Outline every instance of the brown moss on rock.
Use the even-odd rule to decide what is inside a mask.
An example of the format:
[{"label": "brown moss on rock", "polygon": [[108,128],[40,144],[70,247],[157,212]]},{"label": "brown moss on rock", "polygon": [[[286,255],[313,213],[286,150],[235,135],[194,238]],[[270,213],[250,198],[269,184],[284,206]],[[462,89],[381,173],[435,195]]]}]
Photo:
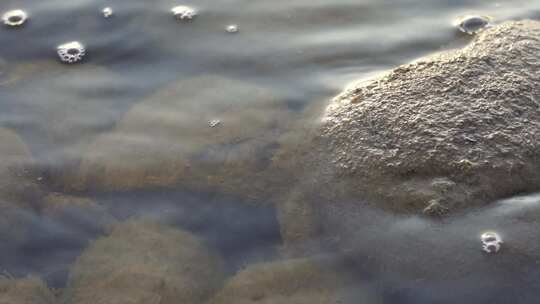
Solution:
[{"label": "brown moss on rock", "polygon": [[348,275],[338,267],[336,261],[326,258],[302,258],[250,265],[228,280],[222,289],[208,304],[233,304],[258,303],[263,304],[286,303],[304,304],[329,303],[361,303],[372,304],[379,303],[371,293]]},{"label": "brown moss on rock", "polygon": [[52,220],[57,223],[75,224],[99,230],[108,230],[112,225],[116,223],[116,219],[109,213],[107,209],[91,198],[74,196],[60,193],[49,193],[43,198],[39,210],[42,216]]},{"label": "brown moss on rock", "polygon": [[33,170],[34,161],[30,149],[18,134],[8,129],[0,128],[0,161],[0,200],[22,204],[28,206],[39,197],[38,177]]},{"label": "brown moss on rock", "polygon": [[286,105],[279,101],[268,91],[256,85],[216,76],[202,76],[171,84],[133,107],[121,120],[112,132],[99,137],[84,154],[78,171],[74,177],[66,178],[66,185],[76,190],[93,189],[103,191],[115,191],[175,186],[179,184],[197,190],[218,187],[227,192],[251,194],[265,191],[263,180],[270,163],[271,155],[282,125],[289,115]]},{"label": "brown moss on rock", "polygon": [[57,302],[53,294],[42,280],[36,277],[30,277],[22,279],[18,279],[8,278],[0,276],[0,304],[53,304]]},{"label": "brown moss on rock", "polygon": [[83,304],[88,303],[138,303],[142,304],[155,303],[163,304],[176,303],[201,303],[213,293],[221,284],[223,276],[221,259],[209,251],[200,240],[190,233],[167,227],[148,221],[140,220],[132,220],[116,225],[109,236],[96,240],[76,261],[71,270],[64,298],[67,303]]}]

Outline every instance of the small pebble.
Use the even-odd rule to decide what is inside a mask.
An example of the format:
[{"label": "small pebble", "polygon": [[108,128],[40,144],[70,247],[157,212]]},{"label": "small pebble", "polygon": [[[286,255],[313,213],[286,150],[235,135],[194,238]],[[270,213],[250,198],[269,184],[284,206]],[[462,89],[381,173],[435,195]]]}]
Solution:
[{"label": "small pebble", "polygon": [[194,8],[187,6],[176,6],[171,9],[172,12],[176,18],[176,19],[181,20],[190,20],[197,16],[197,12]]},{"label": "small pebble", "polygon": [[104,18],[108,18],[112,17],[114,13],[111,7],[107,7],[102,10],[102,15],[103,13]]},{"label": "small pebble", "polygon": [[61,60],[66,63],[72,64],[78,62],[82,60],[86,53],[86,49],[81,43],[77,41],[67,43],[57,46],[57,52]]},{"label": "small pebble", "polygon": [[18,9],[16,10],[12,10],[5,13],[2,17],[2,19],[5,25],[12,27],[17,27],[22,25],[27,21],[28,17],[27,13],[22,10]]},{"label": "small pebble", "polygon": [[232,24],[234,25],[229,25],[226,27],[226,31],[230,33],[235,33],[239,31],[239,29],[238,25]]}]

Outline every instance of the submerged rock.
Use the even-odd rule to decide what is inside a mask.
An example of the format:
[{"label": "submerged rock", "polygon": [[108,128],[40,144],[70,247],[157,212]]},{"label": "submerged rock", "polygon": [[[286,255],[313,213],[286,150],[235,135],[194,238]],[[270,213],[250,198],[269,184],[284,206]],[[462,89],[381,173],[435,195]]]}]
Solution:
[{"label": "submerged rock", "polygon": [[362,287],[362,283],[347,275],[345,270],[339,268],[336,262],[326,258],[302,258],[250,265],[227,281],[222,290],[207,304],[228,304],[235,303],[239,304],[256,303],[266,304],[277,303],[312,304],[323,303],[369,303],[373,304],[380,303],[368,289]]},{"label": "submerged rock", "polygon": [[390,210],[400,212],[419,212],[436,200],[448,211],[482,205],[499,198],[540,189],[540,37],[540,23],[535,21],[505,23],[483,31],[465,48],[420,59],[412,63],[401,66],[377,78],[354,85],[333,100],[326,110],[315,145],[320,154],[309,162],[327,176],[329,184],[335,180],[346,184],[343,192],[355,195]]},{"label": "submerged rock", "polygon": [[0,128],[0,239],[0,249],[5,250],[6,248],[20,244],[26,237],[28,226],[31,220],[35,215],[35,203],[41,197],[41,192],[33,166],[34,162],[30,150],[18,134],[8,129]]},{"label": "submerged rock", "polygon": [[13,279],[0,276],[0,304],[51,304],[56,303],[55,297],[42,280],[36,277],[30,277],[22,279]]},{"label": "submerged rock", "polygon": [[[76,189],[123,190],[179,185],[208,190],[209,185],[219,187],[228,192],[248,194],[264,190],[264,182],[257,183],[270,163],[270,157],[282,124],[288,115],[285,105],[275,100],[271,93],[255,85],[214,76],[203,76],[174,83],[135,106],[122,118],[113,132],[100,136],[84,155],[78,172],[74,178],[67,179],[66,183]],[[211,128],[207,122],[220,120],[220,125]]]},{"label": "submerged rock", "polygon": [[[108,212],[106,208],[100,205],[94,200],[90,198],[73,196],[60,193],[48,193],[43,199],[40,209],[41,215],[51,220],[56,224],[60,224],[71,230],[78,229],[84,229],[94,231],[100,231],[107,230],[112,224],[116,223],[116,219]],[[71,228],[72,225],[76,227]]]},{"label": "submerged rock", "polygon": [[142,220],[131,220],[114,227],[111,234],[92,243],[89,247],[76,261],[71,270],[68,285],[64,297],[66,302],[79,304],[92,303],[131,303],[144,304],[201,303],[219,287],[223,278],[221,259],[209,251],[199,239],[189,233]]},{"label": "submerged rock", "polygon": [[38,176],[33,168],[34,162],[30,149],[18,134],[8,129],[0,128],[0,161],[0,200],[12,203],[17,203],[29,206],[39,197]]}]

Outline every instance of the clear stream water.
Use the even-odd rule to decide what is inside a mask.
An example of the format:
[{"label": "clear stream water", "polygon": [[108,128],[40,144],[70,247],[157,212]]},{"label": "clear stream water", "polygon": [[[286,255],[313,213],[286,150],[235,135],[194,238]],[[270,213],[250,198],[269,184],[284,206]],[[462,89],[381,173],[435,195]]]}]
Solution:
[{"label": "clear stream water", "polygon": [[[462,45],[470,38],[452,27],[452,21],[458,16],[470,13],[492,16],[495,23],[515,19],[540,19],[540,0],[495,1],[489,0],[271,0],[196,0],[181,2],[170,0],[46,0],[1,0],[0,12],[21,7],[31,15],[28,23],[19,29],[0,27],[0,126],[16,131],[29,146],[38,164],[44,168],[61,168],[65,152],[112,130],[133,106],[172,83],[208,74],[256,84],[287,105],[287,111],[298,114],[310,105],[322,105],[350,82],[399,65],[426,54]],[[208,239],[226,259],[231,272],[246,264],[273,258],[281,241],[275,210],[271,207],[238,203],[243,198],[212,192],[189,192],[180,188],[155,191],[91,192],[84,194],[95,199],[119,220],[135,215],[150,214],[163,221],[191,231]],[[86,213],[63,225],[39,218],[32,219],[32,237],[16,249],[5,245],[0,255],[0,268],[18,278],[32,273],[42,276],[51,287],[62,288],[66,283],[69,266],[91,240],[103,234],[96,219]],[[535,290],[540,280],[540,269],[532,269],[514,285],[497,276],[501,284],[470,286],[493,279],[486,275],[470,276],[460,281],[431,283],[394,280],[390,283],[380,283],[377,272],[372,270],[366,278],[385,303],[537,303],[540,292]],[[70,66],[63,65],[57,60],[56,45],[75,40],[86,44],[87,54],[83,63]],[[397,219],[390,215],[380,217],[380,228],[391,222],[399,222],[380,235],[383,243],[400,243],[402,227],[423,227],[412,219]],[[192,22],[177,22],[170,13],[170,8],[181,3],[198,8],[199,14]],[[451,223],[452,227],[480,226],[496,216],[501,207],[484,216],[472,215]],[[50,182],[44,169],[43,188],[47,191],[60,191],[59,185]],[[114,8],[115,16],[106,20],[100,11],[107,6]],[[239,26],[238,33],[228,33],[225,28],[233,23]],[[450,250],[461,250],[449,237]],[[536,196],[530,196],[533,206],[540,203]],[[228,96],[233,104],[236,97]],[[377,241],[376,233],[369,236]],[[464,290],[455,293],[448,290]]]}]

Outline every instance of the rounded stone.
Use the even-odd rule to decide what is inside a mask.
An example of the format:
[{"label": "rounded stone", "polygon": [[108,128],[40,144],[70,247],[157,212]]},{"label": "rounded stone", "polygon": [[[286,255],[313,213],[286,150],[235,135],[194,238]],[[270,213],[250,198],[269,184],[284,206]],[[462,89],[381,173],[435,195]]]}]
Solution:
[{"label": "rounded stone", "polygon": [[51,220],[57,224],[63,224],[66,228],[75,223],[77,229],[85,228],[94,231],[107,231],[112,225],[116,223],[116,219],[109,213],[107,209],[91,198],[75,196],[61,193],[50,193],[44,196],[39,209],[41,215]]},{"label": "rounded stone", "polygon": [[20,304],[53,304],[57,302],[53,294],[42,280],[36,277],[29,277],[21,279],[16,279],[0,276],[0,304],[11,304],[15,303]]},{"label": "rounded stone", "polygon": [[276,303],[316,304],[321,303],[348,303],[346,299],[364,303],[381,303],[375,300],[376,296],[367,289],[362,287],[362,283],[347,275],[345,270],[339,268],[336,262],[326,258],[302,258],[249,265],[227,281],[222,289],[208,304],[223,304],[236,303],[240,304],[255,303],[265,304]]},{"label": "rounded stone", "polygon": [[3,142],[0,146],[0,200],[8,203],[17,204],[21,206],[31,207],[35,200],[39,198],[40,192],[38,181],[39,176],[34,167],[35,163],[31,152],[28,146],[18,134],[11,130],[4,128],[0,128],[0,142]]},{"label": "rounded stone", "polygon": [[[71,182],[75,189],[91,188],[104,191],[137,189],[183,185],[191,188],[208,190],[208,186],[215,186],[230,192],[249,194],[265,190],[262,176],[269,165],[281,128],[289,115],[286,106],[265,89],[252,84],[216,76],[203,76],[174,83],[136,105],[123,117],[112,132],[99,137],[83,156],[78,174]],[[217,118],[220,123],[213,128],[207,124]]]},{"label": "rounded stone", "polygon": [[332,101],[325,111],[320,130],[313,145],[318,155],[308,161],[330,181],[337,180],[344,184],[347,193],[394,211],[418,212],[429,206],[433,200],[440,200],[451,211],[485,204],[490,201],[519,193],[540,190],[540,110],[538,103],[540,96],[538,89],[540,58],[539,53],[540,23],[535,21],[505,23],[485,30],[463,49],[451,51],[420,59],[412,63],[401,66],[379,77],[353,85]]},{"label": "rounded stone", "polygon": [[104,303],[162,304],[183,303],[203,303],[221,283],[223,278],[223,267],[221,259],[210,251],[198,238],[189,233],[143,220],[131,220],[114,227],[110,235],[97,240],[78,258],[71,269],[67,288],[63,299],[69,303]]}]

